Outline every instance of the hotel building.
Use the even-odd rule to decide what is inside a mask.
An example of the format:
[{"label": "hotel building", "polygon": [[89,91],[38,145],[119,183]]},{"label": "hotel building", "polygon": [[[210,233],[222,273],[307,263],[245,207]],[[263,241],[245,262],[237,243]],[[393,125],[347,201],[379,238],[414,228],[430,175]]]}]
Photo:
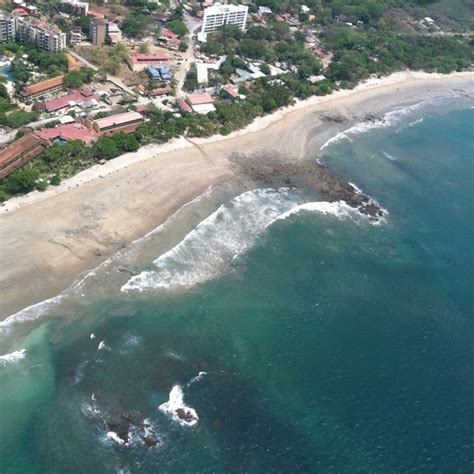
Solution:
[{"label": "hotel building", "polygon": [[243,31],[245,30],[248,12],[248,7],[241,5],[222,5],[217,3],[213,6],[209,7],[204,10],[203,23],[201,32],[208,33],[215,31],[224,25],[228,24],[237,26]]}]

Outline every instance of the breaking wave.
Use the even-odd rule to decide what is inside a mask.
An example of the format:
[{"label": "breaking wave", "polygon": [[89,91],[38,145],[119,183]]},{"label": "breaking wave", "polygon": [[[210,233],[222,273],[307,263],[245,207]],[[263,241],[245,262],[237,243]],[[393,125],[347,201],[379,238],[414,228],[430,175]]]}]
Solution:
[{"label": "breaking wave", "polygon": [[[440,99],[444,99],[446,97],[441,97],[427,100],[409,106],[399,107],[391,111],[386,113],[379,119],[371,120],[358,123],[343,131],[328,140],[321,146],[320,151],[334,144],[343,140],[347,140],[351,141],[352,137],[375,129],[392,127],[401,123],[403,119],[417,110]],[[423,118],[407,124],[406,126],[412,126],[422,121]]]},{"label": "breaking wave", "polygon": [[16,362],[25,358],[26,356],[26,349],[22,349],[17,351],[0,356],[0,366],[5,366],[11,363]]},{"label": "breaking wave", "polygon": [[197,413],[193,408],[189,407],[184,404],[184,397],[182,389],[180,385],[174,385],[169,396],[169,401],[164,403],[159,406],[159,410],[172,418],[176,422],[183,426],[193,426],[197,424],[199,420]]},{"label": "breaking wave", "polygon": [[141,292],[147,289],[166,289],[189,288],[199,283],[210,280],[220,274],[237,256],[251,247],[262,230],[278,216],[299,204],[300,200],[285,189],[276,190],[270,189],[258,189],[243,193],[227,204],[221,205],[218,210],[202,221],[177,245],[154,261],[155,269],[143,272],[133,277],[121,288],[122,292],[136,291]]}]

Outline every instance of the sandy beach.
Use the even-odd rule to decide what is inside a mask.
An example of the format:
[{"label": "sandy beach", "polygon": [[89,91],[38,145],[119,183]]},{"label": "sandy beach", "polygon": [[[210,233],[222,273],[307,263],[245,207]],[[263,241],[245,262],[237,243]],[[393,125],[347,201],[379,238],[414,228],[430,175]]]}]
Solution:
[{"label": "sandy beach", "polygon": [[214,184],[235,177],[227,157],[233,153],[256,153],[276,151],[292,160],[310,156],[336,133],[356,122],[380,115],[396,107],[413,104],[427,99],[474,90],[474,72],[445,75],[403,72],[381,79],[370,80],[351,91],[340,91],[326,97],[314,97],[257,120],[246,128],[226,137],[219,136],[189,140],[182,138],[163,145],[152,145],[91,168],[42,193],[37,192],[8,201],[0,209],[0,320],[27,306],[60,293],[82,274],[94,268],[108,257],[157,226],[180,207]]}]

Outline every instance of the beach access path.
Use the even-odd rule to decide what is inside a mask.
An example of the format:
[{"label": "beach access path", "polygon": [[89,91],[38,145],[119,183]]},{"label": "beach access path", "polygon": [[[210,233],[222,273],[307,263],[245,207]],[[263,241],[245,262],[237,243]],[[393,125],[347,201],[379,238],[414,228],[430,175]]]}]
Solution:
[{"label": "beach access path", "polygon": [[371,80],[350,91],[339,91],[329,96],[311,98],[257,120],[246,128],[226,137],[216,136],[205,139],[178,139],[164,145],[151,145],[86,170],[56,187],[50,187],[45,193],[33,192],[26,196],[10,200],[0,208],[0,313],[1,319],[27,306],[56,295],[65,289],[82,274],[94,268],[107,258],[156,227],[180,207],[205,191],[209,186],[234,177],[227,158],[233,153],[254,153],[277,152],[291,159],[314,156],[319,147],[336,133],[356,122],[389,111],[396,107],[417,103],[427,99],[474,89],[474,72],[445,75],[405,72],[381,79]]}]

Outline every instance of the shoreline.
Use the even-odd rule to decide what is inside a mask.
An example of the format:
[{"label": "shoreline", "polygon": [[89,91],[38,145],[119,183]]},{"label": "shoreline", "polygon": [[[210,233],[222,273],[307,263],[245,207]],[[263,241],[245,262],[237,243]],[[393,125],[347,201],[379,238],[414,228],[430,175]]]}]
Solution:
[{"label": "shoreline", "polygon": [[[0,290],[2,297],[0,304],[0,321],[24,308],[59,294],[81,275],[95,268],[110,256],[161,224],[180,207],[202,193],[211,186],[228,179],[237,178],[228,161],[229,155],[235,152],[248,153],[276,150],[291,159],[299,159],[320,148],[322,144],[352,123],[407,105],[454,92],[458,88],[474,85],[474,72],[468,72],[445,75],[402,71],[381,79],[370,80],[351,90],[338,91],[328,96],[312,97],[258,119],[243,129],[226,136],[191,139],[179,138],[162,145],[150,145],[88,169],[42,193],[36,191],[25,196],[11,199],[0,210]],[[328,118],[328,113],[342,120],[335,121]]]},{"label": "shoreline", "polygon": [[350,97],[355,98],[359,95],[373,90],[378,92],[387,87],[398,85],[407,86],[404,81],[423,81],[428,83],[442,81],[447,82],[471,78],[474,84],[474,72],[468,71],[451,73],[447,75],[414,71],[395,72],[394,74],[378,79],[370,79],[357,85],[354,89],[346,89],[337,91],[325,96],[313,96],[304,100],[296,100],[294,104],[280,109],[271,114],[258,118],[242,129],[235,131],[228,135],[222,135],[218,134],[203,138],[190,138],[180,137],[163,144],[154,144],[146,145],[135,152],[126,153],[109,161],[102,165],[94,165],[63,181],[60,185],[55,187],[51,186],[45,191],[33,191],[25,195],[12,198],[0,206],[0,215],[11,212],[22,207],[51,197],[65,192],[72,188],[96,179],[102,179],[103,177],[137,163],[148,160],[160,154],[178,151],[196,146],[200,147],[206,145],[234,139],[247,134],[262,131],[273,124],[282,120],[289,114],[314,107],[323,106],[328,103]]}]

